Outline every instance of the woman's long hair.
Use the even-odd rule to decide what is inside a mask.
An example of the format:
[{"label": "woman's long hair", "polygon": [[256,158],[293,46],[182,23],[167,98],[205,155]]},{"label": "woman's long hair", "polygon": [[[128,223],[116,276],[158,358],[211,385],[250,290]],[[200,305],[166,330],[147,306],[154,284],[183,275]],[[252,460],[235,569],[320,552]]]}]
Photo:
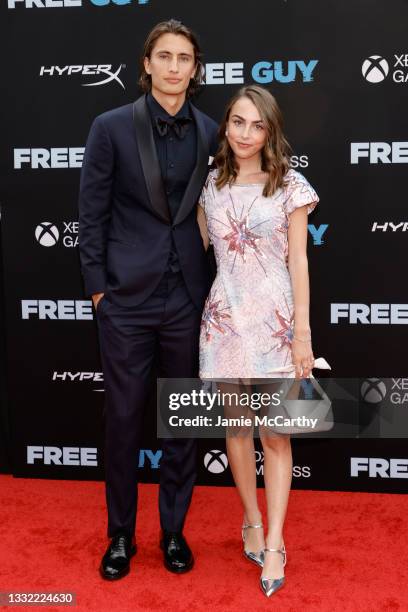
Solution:
[{"label": "woman's long hair", "polygon": [[255,105],[262,119],[267,135],[264,146],[261,152],[261,171],[269,173],[263,192],[264,197],[272,195],[276,190],[283,185],[285,175],[290,166],[291,148],[283,133],[283,117],[275,98],[268,90],[257,85],[249,85],[243,87],[233,96],[228,105],[222,122],[219,129],[220,142],[218,151],[215,157],[215,164],[218,169],[218,175],[216,181],[216,187],[220,189],[227,184],[233,184],[236,180],[238,167],[232,150],[225,134],[231,110],[234,104],[241,98],[246,97]]}]

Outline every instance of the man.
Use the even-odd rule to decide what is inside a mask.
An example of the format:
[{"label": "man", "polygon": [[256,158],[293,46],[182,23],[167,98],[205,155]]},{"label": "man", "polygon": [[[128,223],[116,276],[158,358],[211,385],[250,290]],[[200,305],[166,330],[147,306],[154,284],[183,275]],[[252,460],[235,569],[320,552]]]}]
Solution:
[{"label": "man", "polygon": [[[80,258],[86,294],[92,296],[96,314],[105,384],[105,466],[109,545],[99,568],[105,579],[118,579],[129,573],[130,557],[136,553],[135,536],[138,456],[142,432],[142,419],[153,361],[157,359],[160,377],[197,377],[199,328],[203,305],[210,286],[211,276],[196,217],[196,204],[209,170],[209,159],[215,154],[217,125],[187,100],[202,80],[203,69],[199,47],[194,34],[178,21],[171,20],[156,25],[146,40],[142,60],[140,83],[145,92],[137,101],[98,116],[92,125],[86,147],[81,177],[79,207]],[[193,556],[182,532],[192,493],[196,472],[195,440],[190,439],[163,440],[159,498],[161,541],[166,569],[178,573],[188,571],[193,566]]]}]

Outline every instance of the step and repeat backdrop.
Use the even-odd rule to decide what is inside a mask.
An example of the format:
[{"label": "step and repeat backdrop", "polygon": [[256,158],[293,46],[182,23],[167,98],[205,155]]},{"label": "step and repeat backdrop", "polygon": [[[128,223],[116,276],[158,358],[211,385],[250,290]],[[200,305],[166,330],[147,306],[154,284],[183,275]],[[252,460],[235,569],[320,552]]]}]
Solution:
[{"label": "step and repeat backdrop", "polygon": [[[287,136],[293,148],[292,166],[306,176],[320,196],[320,203],[309,219],[309,257],[311,284],[311,317],[315,356],[324,356],[331,366],[333,377],[361,378],[373,407],[391,391],[399,404],[408,403],[408,366],[406,362],[408,295],[405,278],[406,240],[408,233],[407,196],[408,130],[406,116],[408,81],[407,3],[403,1],[272,0],[204,2],[174,0],[3,0],[1,7],[3,30],[1,187],[0,200],[7,342],[7,387],[12,428],[13,473],[17,476],[103,480],[103,422],[104,384],[91,302],[84,296],[78,256],[78,187],[85,142],[94,116],[138,98],[138,60],[146,34],[155,23],[174,16],[197,31],[204,53],[207,79],[194,103],[219,122],[228,98],[244,83],[261,83],[275,95],[284,113]],[[406,492],[408,486],[408,446],[405,439],[302,439],[294,439],[293,488]],[[200,440],[198,484],[223,485],[232,483],[223,440]],[[137,458],[141,481],[158,481],[161,452],[156,433],[154,391],[145,416],[145,440]],[[257,445],[257,469],[262,486],[263,456]]]}]

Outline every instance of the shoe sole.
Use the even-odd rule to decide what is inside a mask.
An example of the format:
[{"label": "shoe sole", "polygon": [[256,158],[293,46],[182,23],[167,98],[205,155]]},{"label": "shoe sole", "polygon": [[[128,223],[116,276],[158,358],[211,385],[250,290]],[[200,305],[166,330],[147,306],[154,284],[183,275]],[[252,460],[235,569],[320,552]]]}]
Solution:
[{"label": "shoe sole", "polygon": [[175,568],[169,565],[168,565],[166,561],[164,561],[164,565],[167,570],[173,573],[177,574],[181,574],[186,573],[192,569],[194,565],[194,561],[192,561],[190,565],[185,568]]},{"label": "shoe sole", "polygon": [[[105,580],[109,581],[113,581],[118,580],[124,577],[129,573],[130,569],[130,564],[121,572],[113,576],[107,575],[106,575],[104,571],[101,563],[99,570],[101,577]],[[136,547],[132,547],[130,551],[130,558],[132,558],[136,553]]]}]

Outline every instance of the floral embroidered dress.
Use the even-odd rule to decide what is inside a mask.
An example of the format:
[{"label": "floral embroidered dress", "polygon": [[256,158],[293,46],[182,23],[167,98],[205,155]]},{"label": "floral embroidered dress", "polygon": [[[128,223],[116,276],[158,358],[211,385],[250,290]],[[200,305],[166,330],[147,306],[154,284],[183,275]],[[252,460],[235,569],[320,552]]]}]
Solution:
[{"label": "floral embroidered dress", "polygon": [[315,191],[302,174],[290,168],[286,175],[284,186],[269,197],[262,196],[263,184],[250,184],[226,185],[219,191],[215,185],[217,170],[211,170],[199,201],[205,213],[210,241],[213,246],[217,265],[217,274],[206,302],[202,316],[200,340],[200,378],[259,378],[271,376],[279,377],[294,376],[290,374],[279,373],[279,368],[292,364],[291,351],[294,317],[293,296],[291,282],[287,265],[289,214],[299,207],[306,206],[308,214],[314,209],[319,199]]}]

